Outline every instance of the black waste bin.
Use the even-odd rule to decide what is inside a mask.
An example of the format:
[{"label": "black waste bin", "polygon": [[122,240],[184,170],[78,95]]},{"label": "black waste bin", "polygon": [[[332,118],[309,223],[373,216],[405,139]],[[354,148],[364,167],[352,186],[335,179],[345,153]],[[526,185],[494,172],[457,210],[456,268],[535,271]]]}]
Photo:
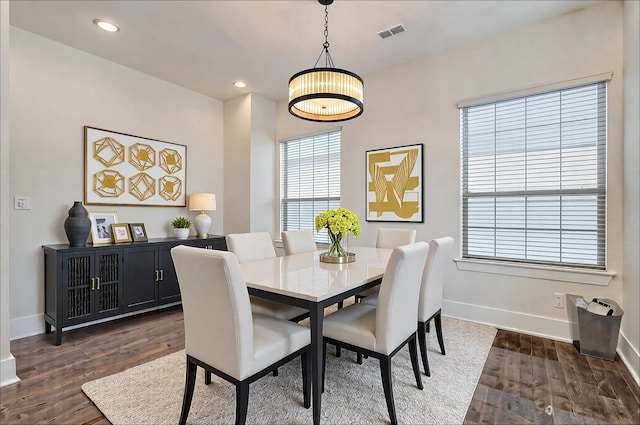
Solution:
[{"label": "black waste bin", "polygon": [[571,323],[571,331],[573,343],[581,354],[599,358],[611,361],[615,361],[616,350],[621,320],[624,312],[617,303],[609,299],[599,298],[587,303],[581,296],[567,294],[569,318]]}]

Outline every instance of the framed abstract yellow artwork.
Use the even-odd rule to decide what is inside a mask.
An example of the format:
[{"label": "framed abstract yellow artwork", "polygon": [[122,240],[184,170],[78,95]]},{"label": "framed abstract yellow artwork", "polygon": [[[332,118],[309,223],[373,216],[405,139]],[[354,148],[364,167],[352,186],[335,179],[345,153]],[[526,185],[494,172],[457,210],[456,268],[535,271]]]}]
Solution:
[{"label": "framed abstract yellow artwork", "polygon": [[85,180],[84,184],[85,204],[90,205],[170,206],[186,207],[186,165],[187,155],[186,146],[92,127],[85,126]]},{"label": "framed abstract yellow artwork", "polygon": [[423,222],[423,144],[403,146],[366,151],[366,221],[392,222]]}]

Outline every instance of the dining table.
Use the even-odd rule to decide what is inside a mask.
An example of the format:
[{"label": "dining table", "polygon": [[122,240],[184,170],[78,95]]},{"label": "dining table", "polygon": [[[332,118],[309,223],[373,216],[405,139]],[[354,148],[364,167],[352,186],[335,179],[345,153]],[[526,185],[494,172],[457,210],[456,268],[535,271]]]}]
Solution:
[{"label": "dining table", "polygon": [[240,266],[250,295],[308,309],[310,317],[312,372],[311,376],[312,392],[313,424],[320,424],[321,413],[323,346],[323,322],[325,308],[344,300],[364,290],[380,284],[392,249],[350,246],[349,252],[355,254],[355,261],[347,263],[329,263],[320,261],[321,251],[303,253],[243,263]]}]

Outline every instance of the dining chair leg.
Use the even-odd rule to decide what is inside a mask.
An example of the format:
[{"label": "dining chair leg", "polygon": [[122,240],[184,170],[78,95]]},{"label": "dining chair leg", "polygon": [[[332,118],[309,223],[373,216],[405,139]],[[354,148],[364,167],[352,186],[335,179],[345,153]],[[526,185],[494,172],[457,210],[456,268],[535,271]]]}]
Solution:
[{"label": "dining chair leg", "polygon": [[362,365],[363,363],[363,354],[359,353],[357,353],[357,364]]},{"label": "dining chair leg", "polygon": [[439,310],[434,319],[437,336],[441,352],[444,356],[446,354],[444,346],[442,327],[441,312]]},{"label": "dining chair leg", "polygon": [[416,380],[417,387],[419,390],[423,390],[423,386],[421,378],[421,374],[419,368],[419,364],[417,354],[417,345],[416,341],[415,336],[409,342],[410,355],[412,366]]},{"label": "dining chair leg", "polygon": [[180,417],[179,421],[179,425],[185,425],[188,415],[193,396],[196,378],[197,366],[196,364],[191,362],[187,358],[186,373],[185,386],[184,391],[182,408]]},{"label": "dining chair leg", "polygon": [[322,373],[321,377],[322,381],[322,385],[321,389],[322,393],[324,393],[325,387],[325,383],[326,363],[326,358],[327,344],[323,342],[323,354]]},{"label": "dining chair leg", "polygon": [[243,425],[246,423],[246,419],[248,407],[249,389],[249,383],[246,381],[240,381],[236,386],[236,425]]},{"label": "dining chair leg", "polygon": [[385,397],[390,419],[391,425],[397,425],[397,420],[394,401],[393,394],[392,384],[391,369],[391,357],[384,357],[380,359],[381,375]]},{"label": "dining chair leg", "polygon": [[301,356],[302,373],[303,381],[303,394],[304,406],[307,410],[311,405],[311,382],[310,378],[311,368],[311,358],[310,353],[305,352]]},{"label": "dining chair leg", "polygon": [[426,330],[427,324],[424,322],[418,322],[418,331],[417,331],[420,348],[421,356],[424,369],[426,376],[430,376],[430,370],[428,360],[427,348],[426,343]]},{"label": "dining chair leg", "polygon": [[[336,345],[335,347],[336,353],[335,352],[335,357],[341,357],[341,347]],[[337,304],[337,307],[338,309],[342,309],[344,304],[343,305],[343,301],[339,301]]]}]

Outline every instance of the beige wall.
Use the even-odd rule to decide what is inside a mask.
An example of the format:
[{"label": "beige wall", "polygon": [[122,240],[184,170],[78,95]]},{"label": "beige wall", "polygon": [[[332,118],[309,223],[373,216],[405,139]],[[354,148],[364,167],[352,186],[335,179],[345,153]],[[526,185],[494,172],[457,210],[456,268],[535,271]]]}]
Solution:
[{"label": "beige wall", "polygon": [[[365,109],[363,115],[355,120],[342,123],[342,205],[364,218],[365,180],[365,150],[424,142],[424,193],[425,211],[423,224],[394,224],[399,227],[416,227],[418,239],[428,240],[441,235],[452,235],[456,240],[457,255],[460,256],[460,115],[456,105],[461,100],[573,79],[611,71],[615,74],[609,85],[608,100],[608,270],[617,273],[608,286],[587,285],[549,276],[548,271],[532,272],[536,278],[458,270],[453,262],[449,267],[449,280],[445,292],[444,314],[564,340],[570,339],[567,310],[553,307],[553,293],[576,294],[589,298],[597,296],[622,301],[623,211],[623,147],[622,2],[609,2],[587,9],[569,14],[471,45],[427,57],[375,75],[365,76]],[[277,139],[317,131],[324,126],[290,118],[285,101],[278,104]],[[359,244],[374,245],[377,228],[390,224],[363,222]],[[624,331],[638,333],[637,321]],[[637,343],[630,337],[625,343]]]},{"label": "beige wall", "polygon": [[274,142],[275,132],[275,119],[276,103],[254,93],[228,100],[224,104],[224,177],[224,181],[227,205],[225,209],[225,234],[266,231],[276,238],[274,225],[275,215],[274,203],[276,198],[276,177],[274,173],[276,149]]},{"label": "beige wall", "polygon": [[624,228],[624,241],[623,306],[625,313],[622,324],[622,331],[629,340],[629,346],[623,348],[627,351],[626,356],[631,359],[635,358],[634,368],[637,374],[640,369],[639,351],[640,347],[640,312],[640,199],[640,151],[639,147],[640,133],[640,57],[640,26],[639,22],[640,12],[640,1],[624,1],[624,82],[625,86],[624,95]]},{"label": "beige wall", "polygon": [[[31,198],[31,211],[10,211],[11,233],[11,338],[17,338],[43,331],[43,257],[41,245],[67,242],[63,227],[67,212],[74,201],[83,200],[83,126],[87,125],[187,145],[187,193],[204,191],[216,193],[220,199],[224,200],[222,163],[223,109],[221,102],[11,26],[10,97],[11,151],[10,196],[27,196]],[[120,222],[144,222],[150,238],[171,236],[170,221],[178,215],[196,216],[186,208],[102,206],[87,206],[88,211],[117,211]],[[222,233],[223,226],[221,210],[209,212],[213,222],[212,233]]]},{"label": "beige wall", "polygon": [[251,231],[265,231],[270,233],[275,240],[280,238],[273,225],[275,219],[276,191],[276,175],[274,171],[276,164],[275,125],[276,103],[262,96],[252,94],[251,137],[251,191]]},{"label": "beige wall", "polygon": [[10,351],[10,271],[9,216],[10,209],[9,180],[10,182],[9,165],[10,161],[9,152],[9,44],[10,35],[9,14],[9,1],[0,1],[0,387],[17,381],[15,361]]},{"label": "beige wall", "polygon": [[250,197],[248,188],[250,187],[251,145],[251,95],[244,95],[224,102],[224,186],[226,195],[224,212],[225,234],[248,232],[251,226],[250,221]]}]

